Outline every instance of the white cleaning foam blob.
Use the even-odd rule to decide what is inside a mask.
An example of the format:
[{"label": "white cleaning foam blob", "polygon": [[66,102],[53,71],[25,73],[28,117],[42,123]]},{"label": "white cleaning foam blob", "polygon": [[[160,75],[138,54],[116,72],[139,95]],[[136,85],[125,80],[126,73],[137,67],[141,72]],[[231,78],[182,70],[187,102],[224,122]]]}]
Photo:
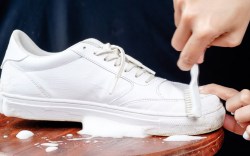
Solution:
[{"label": "white cleaning foam blob", "polygon": [[144,127],[136,125],[121,123],[111,120],[104,119],[104,118],[93,117],[87,116],[89,117],[84,117],[83,122],[83,130],[79,131],[78,134],[85,134],[90,135],[93,137],[111,137],[115,138],[130,137],[134,137],[143,138],[147,136],[149,136],[148,135],[144,133],[146,127]]},{"label": "white cleaning foam blob", "polygon": [[56,143],[43,143],[40,145],[44,146],[48,146],[55,147],[59,145]]},{"label": "white cleaning foam blob", "polygon": [[27,139],[33,136],[35,134],[32,132],[27,130],[23,130],[19,132],[16,136],[17,138],[22,139]]},{"label": "white cleaning foam blob", "polygon": [[73,134],[67,134],[66,137],[70,137],[69,138],[73,137]]},{"label": "white cleaning foam blob", "polygon": [[52,147],[48,147],[44,150],[47,152],[51,152],[54,151],[58,149],[58,147],[56,147],[50,146]]},{"label": "white cleaning foam blob", "polygon": [[205,137],[197,136],[183,135],[172,135],[174,136],[170,136],[163,140],[166,141],[188,141],[199,140],[207,138]]}]

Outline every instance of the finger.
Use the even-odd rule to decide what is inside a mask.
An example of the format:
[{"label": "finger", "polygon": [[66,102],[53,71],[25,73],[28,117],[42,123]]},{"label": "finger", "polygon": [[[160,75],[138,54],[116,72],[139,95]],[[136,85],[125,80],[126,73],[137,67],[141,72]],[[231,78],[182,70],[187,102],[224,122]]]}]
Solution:
[{"label": "finger", "polygon": [[202,54],[198,60],[198,64],[200,64],[204,62],[204,53],[203,56]]},{"label": "finger", "polygon": [[244,131],[243,138],[246,140],[250,140],[250,125],[248,125],[245,132]]},{"label": "finger", "polygon": [[[237,114],[241,116],[242,114],[241,115],[239,114],[238,113],[247,113],[246,111],[249,111],[248,114],[250,111],[248,107],[243,107],[245,106],[250,105],[250,91],[247,89],[243,89],[242,91],[236,94],[231,98],[229,98],[226,102],[226,109],[229,111],[234,113],[237,110]],[[236,113],[235,116],[237,116]],[[239,108],[241,108],[242,106],[242,109]],[[244,120],[243,122],[245,122]]]},{"label": "finger", "polygon": [[179,59],[177,63],[178,66],[181,70],[186,71],[190,70],[193,65],[197,63],[200,57],[205,57],[203,56],[208,45],[210,44],[211,38],[210,36],[205,36],[195,33],[193,33],[190,38],[189,38],[182,51],[180,55]]},{"label": "finger", "polygon": [[179,23],[179,22],[181,18],[182,10],[181,12],[182,2],[184,1],[175,0],[173,1],[174,7],[174,18],[175,26],[178,27]]},{"label": "finger", "polygon": [[188,26],[183,23],[185,22],[181,22],[177,28],[173,36],[172,41],[172,46],[178,51],[182,51],[183,48],[187,42],[191,35],[191,30],[187,27]]},{"label": "finger", "polygon": [[[241,122],[237,122],[239,126],[240,125],[242,128],[246,128],[249,124],[250,126],[250,122],[246,122],[242,123]],[[237,121],[237,120],[236,119],[236,121]]]},{"label": "finger", "polygon": [[245,130],[244,128],[243,128],[239,125],[237,123],[233,116],[228,115],[226,114],[224,122],[223,127],[229,131],[230,131],[236,134],[242,135]]},{"label": "finger", "polygon": [[226,87],[216,84],[209,84],[207,85],[202,86],[198,89],[200,89],[200,93],[205,94],[213,94],[224,100],[226,100],[232,97],[238,93],[240,92],[232,88]]},{"label": "finger", "polygon": [[241,44],[242,41],[247,28],[246,24],[245,26],[244,24],[241,28],[237,29],[237,30],[222,34],[222,35],[214,40],[211,44],[212,46],[227,47],[235,47]]},{"label": "finger", "polygon": [[214,40],[211,44],[212,46],[225,47],[234,47],[238,46],[241,42],[243,38],[243,36],[239,37],[241,38],[232,37],[235,35],[231,33],[226,33],[222,35]]},{"label": "finger", "polygon": [[248,106],[245,106],[236,110],[235,113],[234,118],[235,116],[236,121],[241,122],[239,123],[249,122],[250,120],[250,105],[246,105]]}]

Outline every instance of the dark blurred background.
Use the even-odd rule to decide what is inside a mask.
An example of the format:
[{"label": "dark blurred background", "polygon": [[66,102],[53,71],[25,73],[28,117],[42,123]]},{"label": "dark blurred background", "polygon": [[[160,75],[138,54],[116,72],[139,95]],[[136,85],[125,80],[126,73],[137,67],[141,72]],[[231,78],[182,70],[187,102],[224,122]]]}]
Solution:
[{"label": "dark blurred background", "polygon": [[[179,53],[174,50],[171,45],[171,39],[175,29],[173,15],[174,12],[172,0],[0,0],[0,58],[3,59],[12,30],[20,29],[29,35],[39,47],[47,51],[57,52],[61,51],[78,42],[87,38],[95,38],[105,43],[107,42],[118,45],[124,48],[125,52],[137,59],[155,71],[157,76],[163,77],[169,80],[187,83],[190,81],[189,72],[184,72],[179,70],[176,65]],[[208,49],[206,53],[205,62],[200,67],[200,78],[199,76],[200,85],[211,83],[216,83],[240,90],[244,88],[250,89],[250,76],[249,72],[250,64],[250,29],[248,29],[241,45],[234,48],[223,48],[213,47]],[[225,130],[225,140],[222,148],[217,155],[240,154],[250,154],[250,142],[244,140],[242,136],[238,136]]]}]

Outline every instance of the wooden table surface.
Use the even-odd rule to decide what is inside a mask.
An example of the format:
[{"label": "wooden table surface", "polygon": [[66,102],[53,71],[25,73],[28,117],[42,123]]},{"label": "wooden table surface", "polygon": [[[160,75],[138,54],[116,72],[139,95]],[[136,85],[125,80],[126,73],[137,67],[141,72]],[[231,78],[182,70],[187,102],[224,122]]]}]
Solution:
[{"label": "wooden table surface", "polygon": [[[216,154],[220,149],[223,143],[224,133],[223,129],[220,129],[214,132],[202,135],[207,137],[201,140],[182,142],[169,142],[163,141],[164,137],[158,137],[154,136],[146,138],[103,138],[99,137],[91,138],[86,135],[80,135],[76,133],[81,129],[81,123],[71,122],[34,121],[15,118],[10,118],[0,114],[0,156],[4,155],[27,156],[41,156],[45,155],[62,156],[111,156],[144,155],[150,156],[167,155],[201,155],[208,156]],[[35,134],[30,138],[25,140],[17,139],[16,134],[22,130],[30,130]],[[46,152],[46,146],[40,145],[43,143],[47,143],[55,141],[59,145],[57,150],[50,152]],[[68,134],[73,134],[73,137],[65,136]],[[75,139],[79,138],[79,140]]]}]

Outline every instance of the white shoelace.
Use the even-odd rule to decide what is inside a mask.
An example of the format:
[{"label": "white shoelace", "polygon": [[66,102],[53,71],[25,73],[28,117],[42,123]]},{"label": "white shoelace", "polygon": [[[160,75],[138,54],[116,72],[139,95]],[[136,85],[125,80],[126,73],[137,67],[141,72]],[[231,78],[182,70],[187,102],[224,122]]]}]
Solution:
[{"label": "white shoelace", "polygon": [[[99,51],[95,52],[95,55],[98,56],[103,55],[107,55],[104,59],[104,61],[109,61],[116,60],[114,66],[119,66],[119,69],[115,76],[115,80],[113,85],[110,90],[110,94],[112,94],[116,86],[119,79],[122,75],[123,72],[128,72],[132,70],[133,68],[137,68],[137,71],[135,75],[136,78],[139,77],[145,73],[148,73],[149,75],[148,79],[145,82],[147,83],[151,81],[155,76],[155,72],[142,64],[142,63],[128,55],[126,55],[124,51],[121,47],[107,43],[106,45],[105,43],[101,51]],[[126,65],[126,69],[125,66],[125,64]],[[126,64],[127,63],[127,66]]]}]

